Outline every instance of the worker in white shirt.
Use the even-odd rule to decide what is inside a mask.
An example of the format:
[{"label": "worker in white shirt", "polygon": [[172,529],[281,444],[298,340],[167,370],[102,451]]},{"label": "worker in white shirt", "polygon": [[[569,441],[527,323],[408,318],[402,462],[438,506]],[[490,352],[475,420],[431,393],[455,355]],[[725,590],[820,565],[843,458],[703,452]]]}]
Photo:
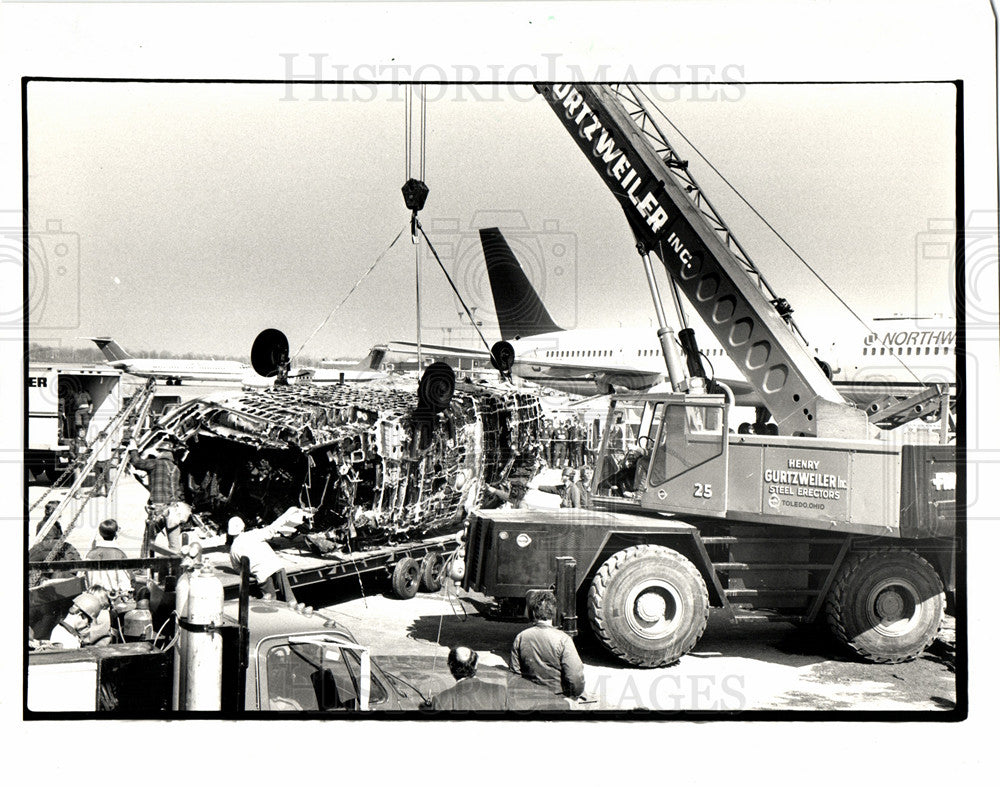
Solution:
[{"label": "worker in white shirt", "polygon": [[276,536],[293,534],[312,512],[307,509],[291,507],[269,525],[264,527],[248,530],[242,518],[235,516],[229,520],[227,529],[231,563],[235,571],[239,571],[242,557],[247,557],[250,563],[250,570],[262,594],[276,596],[275,578],[279,576],[282,587],[289,589],[282,562],[267,542]]}]

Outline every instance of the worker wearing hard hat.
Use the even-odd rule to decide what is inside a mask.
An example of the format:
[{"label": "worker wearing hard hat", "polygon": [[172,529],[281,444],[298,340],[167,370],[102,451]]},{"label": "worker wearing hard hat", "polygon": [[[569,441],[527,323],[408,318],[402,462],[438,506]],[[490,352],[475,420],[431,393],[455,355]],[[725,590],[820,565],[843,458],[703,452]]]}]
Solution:
[{"label": "worker wearing hard hat", "polygon": [[65,649],[78,649],[84,646],[106,644],[111,641],[110,633],[111,629],[109,609],[104,605],[101,597],[91,592],[86,592],[77,596],[65,618],[56,625],[48,638],[50,642]]},{"label": "worker wearing hard hat", "polygon": [[227,530],[231,563],[235,571],[239,571],[242,558],[247,557],[250,563],[250,570],[261,592],[265,595],[276,596],[275,576],[279,576],[282,586],[287,589],[287,580],[279,575],[284,572],[283,564],[267,542],[280,535],[290,535],[296,532],[298,526],[302,525],[311,514],[310,510],[295,507],[291,507],[268,526],[247,531],[245,521],[236,515],[229,520]]}]

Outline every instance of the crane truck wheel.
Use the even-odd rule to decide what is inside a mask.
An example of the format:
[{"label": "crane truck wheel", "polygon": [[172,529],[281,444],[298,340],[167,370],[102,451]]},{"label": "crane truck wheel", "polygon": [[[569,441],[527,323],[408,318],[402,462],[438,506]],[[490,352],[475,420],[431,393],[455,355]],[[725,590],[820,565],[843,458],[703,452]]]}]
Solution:
[{"label": "crane truck wheel", "polygon": [[645,667],[658,667],[672,664],[694,647],[706,629],[709,607],[708,591],[704,580],[695,566],[679,552],[661,545],[636,545],[611,555],[598,570],[590,586],[588,597],[588,614],[593,633],[609,651],[629,663]]},{"label": "crane truck wheel", "polygon": [[857,554],[849,557],[838,573],[826,602],[826,618],[831,632],[838,641],[867,661],[878,663],[896,663],[911,660],[920,654],[936,637],[944,615],[945,597],[942,581],[929,562],[911,550],[892,548]]},{"label": "crane truck wheel", "polygon": [[415,597],[419,589],[421,577],[421,565],[414,559],[406,556],[397,562],[393,570],[391,583],[394,594],[399,598],[405,600]]},{"label": "crane truck wheel", "polygon": [[442,588],[443,584],[444,556],[439,552],[429,552],[422,560],[420,566],[420,574],[421,572],[420,584],[424,591],[431,593],[436,593]]}]

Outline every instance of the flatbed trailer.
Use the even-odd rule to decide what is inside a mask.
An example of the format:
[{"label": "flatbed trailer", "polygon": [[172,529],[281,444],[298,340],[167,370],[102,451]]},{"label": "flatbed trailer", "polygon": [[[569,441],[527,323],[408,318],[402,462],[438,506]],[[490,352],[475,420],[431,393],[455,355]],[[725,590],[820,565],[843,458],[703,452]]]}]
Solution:
[{"label": "flatbed trailer", "polygon": [[[284,566],[290,587],[294,590],[308,587],[313,588],[350,576],[390,577],[394,594],[403,599],[412,598],[422,588],[431,593],[440,589],[444,570],[450,557],[461,545],[462,531],[408,542],[351,551],[334,551],[319,556],[309,548],[301,535],[291,539],[275,539],[271,544]],[[223,546],[206,549],[206,555],[219,573],[227,599],[235,598],[239,591],[239,573],[232,568],[227,550]]]}]

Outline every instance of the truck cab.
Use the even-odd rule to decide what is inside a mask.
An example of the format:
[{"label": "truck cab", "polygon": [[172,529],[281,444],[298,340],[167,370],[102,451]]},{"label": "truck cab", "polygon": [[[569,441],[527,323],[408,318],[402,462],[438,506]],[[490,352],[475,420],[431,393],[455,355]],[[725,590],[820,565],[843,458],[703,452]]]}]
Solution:
[{"label": "truck cab", "polygon": [[[349,631],[332,618],[302,605],[266,600],[249,600],[246,646],[240,636],[238,601],[227,602],[218,632],[222,638],[221,711],[232,715],[257,712],[343,713],[418,710],[427,700],[416,687],[381,668],[366,646],[360,645]],[[26,706],[29,713],[106,713],[148,718],[170,716],[178,648],[171,644],[172,634],[165,628],[153,641],[123,642],[70,650],[46,648],[29,651]]]},{"label": "truck cab", "polygon": [[[251,600],[249,606],[249,647],[245,684],[245,711],[333,713],[370,710],[385,711],[416,710],[425,699],[416,688],[381,668],[365,646],[359,645],[351,633],[332,618],[303,606],[270,600]],[[226,605],[228,621],[235,627],[236,601]]]},{"label": "truck cab", "polygon": [[[728,411],[722,396],[698,396],[674,394],[645,394],[612,400],[595,469],[592,491],[595,506],[624,509],[660,510],[696,514],[725,512],[728,447]],[[628,428],[630,416],[641,409],[639,424]]]}]

